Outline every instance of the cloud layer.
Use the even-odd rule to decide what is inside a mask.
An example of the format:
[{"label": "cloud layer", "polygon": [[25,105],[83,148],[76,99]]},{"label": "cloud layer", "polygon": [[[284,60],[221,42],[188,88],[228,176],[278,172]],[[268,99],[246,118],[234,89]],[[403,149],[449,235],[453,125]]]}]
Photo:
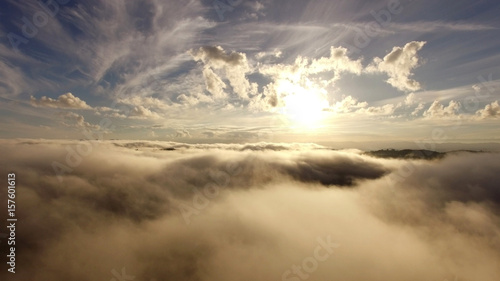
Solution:
[{"label": "cloud layer", "polygon": [[[265,143],[245,145],[195,145],[159,142],[114,142],[3,140],[0,151],[9,171],[16,171],[19,227],[17,231],[18,252],[16,280],[111,280],[123,272],[137,280],[439,280],[497,280],[500,273],[500,194],[497,184],[500,180],[500,161],[497,154],[456,153],[437,161],[377,159],[364,155],[359,151],[335,151],[315,145]],[[336,245],[324,259],[314,261],[316,248],[324,242]],[[54,163],[59,163],[60,182],[54,171]]]}]

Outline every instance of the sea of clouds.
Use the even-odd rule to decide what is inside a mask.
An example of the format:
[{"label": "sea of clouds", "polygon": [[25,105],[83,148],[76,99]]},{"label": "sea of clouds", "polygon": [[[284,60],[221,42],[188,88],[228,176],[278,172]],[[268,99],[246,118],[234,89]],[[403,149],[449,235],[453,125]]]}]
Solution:
[{"label": "sea of clouds", "polygon": [[[2,140],[0,147],[2,176],[15,171],[17,189],[16,274],[8,273],[3,262],[0,280],[100,280],[104,281],[217,280],[296,280],[424,281],[465,280],[500,281],[500,159],[498,153],[452,153],[439,160],[404,160],[374,158],[356,150],[333,150],[313,144],[223,144],[201,145],[160,142],[106,141],[96,142],[77,159],[67,155],[82,150],[82,141]],[[0,191],[1,198],[7,198],[7,189],[5,185]],[[7,251],[5,239],[0,237],[2,252]],[[6,212],[1,211],[0,220],[6,222]]]}]

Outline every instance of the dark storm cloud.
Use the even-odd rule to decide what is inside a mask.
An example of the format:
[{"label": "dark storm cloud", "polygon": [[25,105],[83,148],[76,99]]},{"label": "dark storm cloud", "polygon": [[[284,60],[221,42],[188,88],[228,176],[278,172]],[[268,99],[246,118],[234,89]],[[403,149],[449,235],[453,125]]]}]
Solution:
[{"label": "dark storm cloud", "polygon": [[[334,151],[310,144],[197,145],[159,142],[100,142],[59,181],[51,165],[55,161],[65,164],[68,151],[81,151],[81,141],[3,140],[0,147],[3,174],[16,171],[19,226],[17,230],[17,272],[14,279],[6,279],[5,270],[0,273],[2,280],[111,280],[123,270],[135,280],[305,280],[292,270],[298,266],[309,280],[450,280],[456,276],[459,280],[498,280],[500,255],[500,218],[499,205],[500,160],[497,154],[455,154],[435,161],[378,159],[352,151]],[[312,271],[304,271],[319,242],[325,240],[339,245]],[[352,188],[336,188],[347,183]],[[4,198],[7,189],[2,189],[0,195]]]}]

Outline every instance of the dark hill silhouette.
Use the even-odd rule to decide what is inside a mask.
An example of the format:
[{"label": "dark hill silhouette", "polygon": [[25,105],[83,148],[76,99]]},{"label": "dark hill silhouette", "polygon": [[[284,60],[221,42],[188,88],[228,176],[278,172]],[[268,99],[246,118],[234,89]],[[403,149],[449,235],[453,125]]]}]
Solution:
[{"label": "dark hill silhouette", "polygon": [[365,153],[365,154],[376,157],[383,158],[407,159],[424,159],[428,160],[439,159],[443,158],[447,154],[443,152],[439,152],[428,150],[419,150],[405,149],[401,150],[389,149],[384,149],[382,150],[370,151]]}]

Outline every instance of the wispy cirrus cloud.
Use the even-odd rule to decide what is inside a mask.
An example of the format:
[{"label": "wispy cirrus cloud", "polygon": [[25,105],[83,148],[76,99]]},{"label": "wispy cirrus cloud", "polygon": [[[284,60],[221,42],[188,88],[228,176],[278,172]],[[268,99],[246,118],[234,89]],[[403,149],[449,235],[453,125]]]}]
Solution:
[{"label": "wispy cirrus cloud", "polygon": [[[76,101],[72,106],[47,93],[71,93],[82,101],[90,102],[93,112],[85,112],[86,119],[107,117],[121,124],[120,128],[132,128],[152,120],[193,128],[202,119],[218,128],[233,122],[248,122],[249,130],[255,127],[268,127],[270,116],[288,118],[292,115],[301,115],[300,107],[314,107],[305,115],[327,112],[327,116],[355,113],[356,118],[363,116],[392,118],[401,122],[420,118],[436,98],[446,103],[450,100],[459,101],[471,91],[462,86],[477,82],[476,76],[492,73],[499,57],[494,53],[498,44],[493,34],[497,25],[493,15],[496,5],[484,2],[458,3],[457,8],[444,19],[440,12],[447,3],[415,2],[401,5],[401,12],[390,13],[388,3],[359,1],[335,2],[323,0],[313,2],[289,1],[285,5],[279,1],[246,1],[226,14],[226,21],[220,21],[212,3],[194,0],[180,3],[173,1],[146,1],[140,4],[120,0],[104,1],[97,0],[87,3],[61,5],[56,16],[48,18],[47,22],[27,44],[21,43],[17,53],[6,39],[0,43],[0,96],[9,102],[8,111],[18,116],[33,116],[33,111],[24,105],[31,103],[39,107],[66,109],[90,109]],[[22,34],[23,22],[21,15],[32,21],[34,13],[45,12],[38,3],[10,1],[5,2],[6,10],[18,11],[3,18],[0,35],[11,33]],[[38,125],[59,127],[50,110],[38,110]],[[410,106],[404,103],[401,92],[414,92],[420,99]],[[345,97],[356,99],[358,104],[344,107]],[[478,104],[483,108],[497,99],[492,96]],[[376,19],[387,12],[391,15],[385,19]],[[367,33],[367,26],[378,27]],[[259,124],[252,126],[248,119],[252,119]],[[366,44],[360,44],[364,35]],[[477,108],[467,114],[474,115]],[[233,134],[239,138],[246,134]]]},{"label": "wispy cirrus cloud", "polygon": [[486,31],[498,29],[499,28],[488,24],[461,22],[432,21],[416,21],[418,22],[400,23],[395,23],[389,24],[388,28],[400,31],[409,31],[422,33],[431,32],[456,31],[467,32],[482,31]]}]

